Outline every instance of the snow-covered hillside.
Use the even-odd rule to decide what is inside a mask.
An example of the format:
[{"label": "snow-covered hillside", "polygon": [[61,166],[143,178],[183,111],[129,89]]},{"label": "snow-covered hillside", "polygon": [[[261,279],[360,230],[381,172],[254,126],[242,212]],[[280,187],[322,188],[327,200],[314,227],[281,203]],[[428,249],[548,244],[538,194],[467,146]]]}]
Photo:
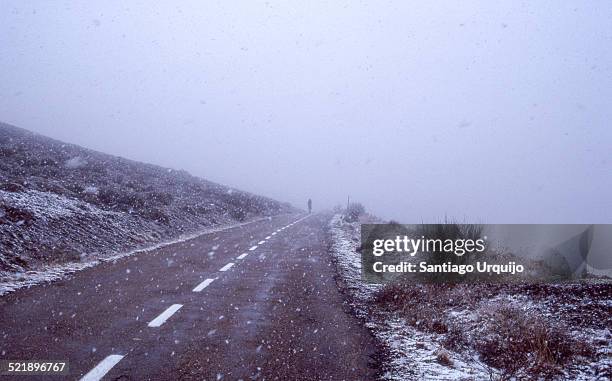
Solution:
[{"label": "snow-covered hillside", "polygon": [[137,162],[101,153],[58,141],[15,127],[0,123],[0,278],[14,278],[15,274],[35,270],[50,264],[78,263],[91,258],[103,258],[212,227],[238,223],[265,216],[269,216],[292,211],[291,206],[263,197],[232,189],[192,176],[185,172]]}]

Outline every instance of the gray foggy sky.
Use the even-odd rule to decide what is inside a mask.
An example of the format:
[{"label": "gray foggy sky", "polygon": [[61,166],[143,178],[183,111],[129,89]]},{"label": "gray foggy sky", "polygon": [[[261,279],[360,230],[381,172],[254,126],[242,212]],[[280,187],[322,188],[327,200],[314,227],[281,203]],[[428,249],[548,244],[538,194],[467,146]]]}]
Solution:
[{"label": "gray foggy sky", "polygon": [[303,206],[311,196],[317,209],[345,202],[347,193],[378,215],[406,222],[434,221],[447,215],[468,221],[499,223],[532,222],[612,223],[612,3],[608,1],[503,1],[291,2],[133,1],[73,2],[17,0],[0,2],[0,120],[43,134],[105,152],[188,171],[208,179]]}]

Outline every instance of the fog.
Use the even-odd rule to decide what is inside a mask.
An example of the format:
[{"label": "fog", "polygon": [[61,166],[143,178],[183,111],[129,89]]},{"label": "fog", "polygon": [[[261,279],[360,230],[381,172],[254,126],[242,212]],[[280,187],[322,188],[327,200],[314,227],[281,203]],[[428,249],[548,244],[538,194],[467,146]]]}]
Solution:
[{"label": "fog", "polygon": [[148,2],[33,2],[2,1],[0,20],[0,120],[62,140],[128,158],[186,170],[207,179],[305,207],[306,200],[312,197],[315,211],[346,203],[347,196],[362,202],[371,213],[405,222],[436,221],[447,216],[470,222],[505,223],[612,223],[612,128],[612,4],[608,1],[540,1],[531,3],[514,1],[280,2]]}]

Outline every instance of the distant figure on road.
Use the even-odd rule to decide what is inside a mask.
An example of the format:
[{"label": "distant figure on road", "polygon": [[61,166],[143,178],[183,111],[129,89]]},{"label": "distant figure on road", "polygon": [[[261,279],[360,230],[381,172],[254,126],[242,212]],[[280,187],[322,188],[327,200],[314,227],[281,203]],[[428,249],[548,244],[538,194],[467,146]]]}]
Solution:
[{"label": "distant figure on road", "polygon": [[309,215],[312,211],[312,201],[309,197],[308,202],[308,209]]}]

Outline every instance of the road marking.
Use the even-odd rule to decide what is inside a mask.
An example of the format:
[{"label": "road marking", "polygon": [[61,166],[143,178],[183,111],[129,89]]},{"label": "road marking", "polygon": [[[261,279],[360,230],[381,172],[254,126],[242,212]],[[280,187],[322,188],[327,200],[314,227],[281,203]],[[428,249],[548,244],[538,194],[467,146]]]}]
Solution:
[{"label": "road marking", "polygon": [[267,236],[266,238],[265,236],[265,240],[267,240],[271,239],[271,236]]},{"label": "road marking", "polygon": [[213,278],[209,278],[200,283],[200,284],[193,289],[193,292],[200,292],[209,285],[216,279]]},{"label": "road marking", "polygon": [[237,257],[237,259],[241,259],[245,258],[248,254],[249,253],[244,253],[240,255]]},{"label": "road marking", "polygon": [[148,324],[149,327],[158,327],[165,323],[166,320],[168,319],[182,307],[184,305],[178,304],[174,304],[169,307],[157,317],[150,322]]},{"label": "road marking", "polygon": [[230,268],[235,264],[231,262],[222,267],[219,271],[224,272],[230,269]]},{"label": "road marking", "polygon": [[109,355],[96,366],[80,379],[80,381],[97,381],[102,379],[106,373],[122,359],[125,355]]},{"label": "road marking", "polygon": [[253,245],[250,249],[249,247],[249,251],[253,251],[257,249],[258,246],[256,244],[254,247]]},{"label": "road marking", "polygon": [[258,242],[258,245],[261,245],[265,243],[265,240],[261,240],[263,241]]}]

